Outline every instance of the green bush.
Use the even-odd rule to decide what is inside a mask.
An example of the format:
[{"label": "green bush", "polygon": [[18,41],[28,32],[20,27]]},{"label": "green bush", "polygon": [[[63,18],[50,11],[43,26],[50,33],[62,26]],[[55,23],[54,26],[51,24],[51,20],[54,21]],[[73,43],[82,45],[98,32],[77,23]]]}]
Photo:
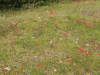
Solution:
[{"label": "green bush", "polygon": [[[8,9],[14,7],[21,8],[23,4],[34,3],[37,7],[37,5],[40,6],[45,5],[50,2],[55,2],[53,1],[58,2],[60,0],[0,0],[0,8],[7,8]],[[27,6],[28,6],[28,5],[27,4]]]}]

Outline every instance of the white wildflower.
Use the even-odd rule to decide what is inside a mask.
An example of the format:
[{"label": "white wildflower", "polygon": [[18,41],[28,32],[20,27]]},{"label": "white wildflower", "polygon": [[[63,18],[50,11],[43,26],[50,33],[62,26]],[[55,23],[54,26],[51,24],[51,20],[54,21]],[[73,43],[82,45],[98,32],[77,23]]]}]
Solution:
[{"label": "white wildflower", "polygon": [[75,65],[76,65],[76,63],[72,64]]},{"label": "white wildflower", "polygon": [[79,40],[79,38],[76,39]]},{"label": "white wildflower", "polygon": [[41,58],[43,58],[42,56]]},{"label": "white wildflower", "polygon": [[35,57],[37,57],[36,55]]},{"label": "white wildflower", "polygon": [[62,40],[62,38],[59,39]]},{"label": "white wildflower", "polygon": [[89,44],[86,44],[86,46],[89,46]]},{"label": "white wildflower", "polygon": [[61,60],[60,63],[62,62]]},{"label": "white wildflower", "polygon": [[54,69],[55,73],[57,70],[58,69]]},{"label": "white wildflower", "polygon": [[69,33],[68,35],[70,35]]},{"label": "white wildflower", "polygon": [[49,42],[52,43],[52,40]]},{"label": "white wildflower", "polygon": [[72,27],[71,28],[72,30]]},{"label": "white wildflower", "polygon": [[34,37],[31,38],[34,39]]},{"label": "white wildflower", "polygon": [[9,71],[10,69],[11,68],[8,67],[4,68],[4,69]]},{"label": "white wildflower", "polygon": [[57,56],[56,54],[55,56]]}]

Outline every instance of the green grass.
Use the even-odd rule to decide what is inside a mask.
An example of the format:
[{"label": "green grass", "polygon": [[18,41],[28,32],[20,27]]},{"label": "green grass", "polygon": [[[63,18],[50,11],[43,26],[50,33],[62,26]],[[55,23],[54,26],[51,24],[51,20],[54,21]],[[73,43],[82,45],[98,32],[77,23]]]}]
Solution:
[{"label": "green grass", "polygon": [[[100,33],[99,35],[100,29],[100,11],[99,13],[100,5],[100,1],[89,1],[85,2],[83,1],[78,3],[77,1],[75,2],[76,3],[63,1],[64,2],[59,2],[58,5],[55,3],[51,3],[51,4],[47,6],[43,6],[36,8],[30,8],[27,10],[14,11],[10,12],[6,12],[4,13],[0,12],[1,16],[0,17],[0,75],[99,75],[100,73],[100,55],[97,54],[100,54]],[[10,68],[10,70],[5,70],[6,66]],[[73,21],[75,20],[80,20],[77,22]],[[70,58],[70,62],[66,61]],[[83,52],[79,49],[85,50]],[[53,11],[53,14],[49,13]],[[86,24],[82,23],[84,22],[88,23]],[[85,53],[85,55],[80,54]],[[87,24],[91,24],[90,26]],[[87,51],[88,53],[87,55],[86,53]],[[22,72],[19,70],[23,70]],[[48,70],[48,72],[44,71]],[[72,20],[72,21],[69,20],[73,19]],[[47,23],[46,24],[46,25],[43,24]],[[80,38],[79,39],[79,40],[76,39]],[[68,56],[71,55],[71,57]],[[40,66],[37,65],[40,64]],[[31,4],[30,7],[32,6]],[[77,53],[75,52],[78,51]]]}]

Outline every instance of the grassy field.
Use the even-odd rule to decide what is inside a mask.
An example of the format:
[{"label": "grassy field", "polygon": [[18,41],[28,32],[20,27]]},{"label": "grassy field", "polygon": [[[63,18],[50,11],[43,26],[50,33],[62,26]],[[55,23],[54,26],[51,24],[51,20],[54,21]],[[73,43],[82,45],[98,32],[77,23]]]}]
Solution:
[{"label": "grassy field", "polygon": [[31,4],[30,7],[28,10],[17,11],[15,12],[13,11],[9,11],[5,13],[0,13],[1,14],[0,19],[0,75],[100,75],[100,1],[78,1],[67,3],[69,2],[64,1],[59,3],[58,4],[54,3],[48,6],[44,6],[36,8],[33,8]]}]

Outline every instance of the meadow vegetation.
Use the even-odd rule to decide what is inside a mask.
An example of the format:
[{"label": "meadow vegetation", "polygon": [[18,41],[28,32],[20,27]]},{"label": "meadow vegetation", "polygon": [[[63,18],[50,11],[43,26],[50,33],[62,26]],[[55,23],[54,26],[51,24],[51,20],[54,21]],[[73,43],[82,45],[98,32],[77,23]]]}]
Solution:
[{"label": "meadow vegetation", "polygon": [[89,0],[81,1],[73,1],[69,2],[65,0],[64,0],[57,3],[54,2],[49,4],[45,6],[40,6],[34,7],[34,5],[29,5],[29,9],[25,9],[28,7],[24,5],[23,6],[22,8],[15,11],[11,10],[5,11],[0,12],[0,75],[100,75],[100,1],[87,1]]}]

